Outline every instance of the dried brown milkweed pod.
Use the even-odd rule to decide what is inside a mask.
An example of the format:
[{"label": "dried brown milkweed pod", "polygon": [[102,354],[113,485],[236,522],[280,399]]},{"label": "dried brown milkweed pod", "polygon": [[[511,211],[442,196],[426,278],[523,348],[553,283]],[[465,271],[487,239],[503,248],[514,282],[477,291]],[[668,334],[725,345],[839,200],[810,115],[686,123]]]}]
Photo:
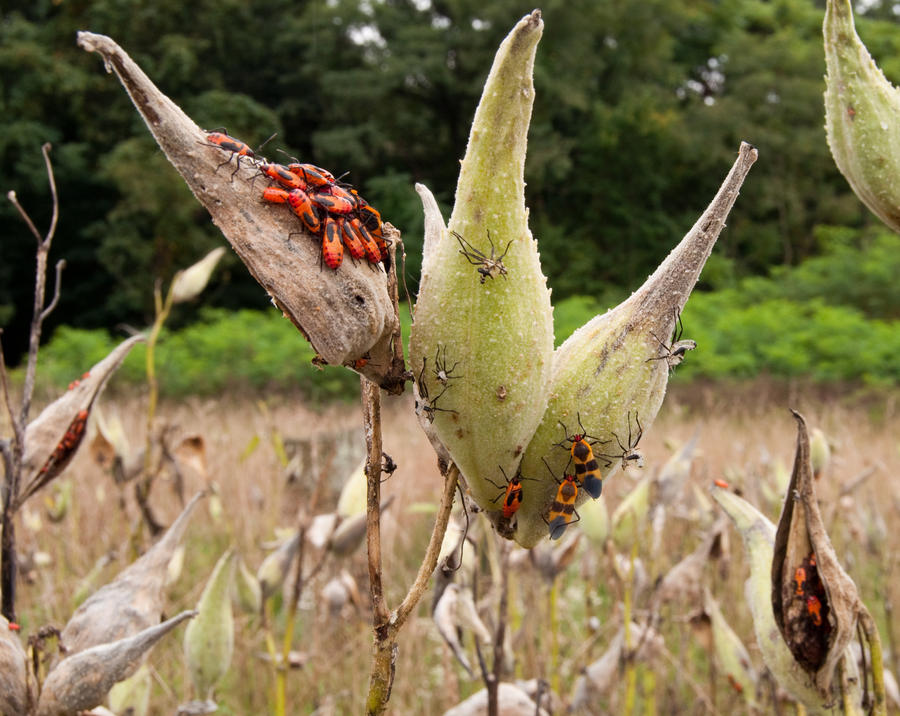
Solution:
[{"label": "dried brown milkweed pod", "polygon": [[18,507],[62,472],[74,456],[82,441],[92,406],[108,380],[121,364],[135,345],[145,339],[141,336],[135,336],[124,341],[107,356],[70,385],[66,392],[42,411],[26,428],[21,488],[18,495],[14,496],[14,508]]},{"label": "dried brown milkweed pod", "polygon": [[62,632],[61,640],[70,656],[89,648],[127,637],[158,623],[164,606],[163,591],[167,576],[169,562],[188,525],[192,511],[204,493],[198,493],[188,504],[163,537],[140,558],[124,570],[111,582],[97,590],[75,612]]},{"label": "dried brown milkweed pod", "polygon": [[[812,679],[824,702],[828,703],[847,693],[850,673],[855,671],[855,663],[848,656],[848,647],[860,624],[868,639],[871,655],[878,663],[872,663],[876,701],[884,702],[880,645],[866,607],[860,599],[856,585],[841,565],[824,525],[816,494],[810,451],[810,442],[805,420],[798,412],[792,411],[798,425],[797,447],[792,475],[777,529],[773,551],[771,597],[775,621],[796,662]],[[834,680],[839,670],[840,685]]]}]

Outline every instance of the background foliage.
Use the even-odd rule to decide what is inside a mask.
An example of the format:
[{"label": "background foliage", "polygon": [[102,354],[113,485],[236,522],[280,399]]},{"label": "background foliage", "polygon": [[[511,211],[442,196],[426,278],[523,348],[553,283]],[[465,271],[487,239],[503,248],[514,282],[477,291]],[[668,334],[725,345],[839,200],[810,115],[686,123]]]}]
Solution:
[{"label": "background foliage", "polygon": [[[782,346],[794,320],[812,326],[807,342],[849,340],[857,331],[888,332],[897,318],[896,243],[856,200],[830,158],[822,124],[823,60],[820,4],[801,0],[649,0],[625,3],[552,0],[542,5],[546,26],[534,73],[538,92],[526,176],[532,224],[563,324],[575,306],[602,306],[633,289],[693,223],[717,189],[742,138],[756,145],[761,153],[700,286],[715,293],[696,296],[687,309],[688,332],[712,355],[686,363],[685,375],[814,372],[821,378],[866,376],[868,368],[822,368],[810,354],[782,361],[758,356],[761,346]],[[62,217],[53,254],[68,261],[62,299],[46,334],[59,324],[88,329],[146,325],[151,320],[153,279],[167,279],[222,241],[206,214],[164,159],[116,81],[105,75],[96,58],[75,47],[76,30],[111,34],[173,99],[206,128],[222,127],[254,146],[277,131],[267,155],[279,148],[347,176],[404,233],[411,289],[415,288],[421,248],[422,211],[411,184],[424,181],[449,206],[474,107],[495,49],[513,22],[533,6],[514,0],[480,3],[463,0],[289,2],[285,0],[204,2],[85,0],[5,3],[0,31],[0,187],[15,188],[24,205],[46,224],[49,199],[39,146],[53,141]],[[7,202],[0,206],[6,237],[0,247],[0,314],[8,360],[15,363],[22,349],[31,302],[33,242]],[[266,308],[266,297],[233,255],[221,265],[203,302],[223,309]],[[889,5],[870,7],[858,30],[890,79],[900,79],[900,34]],[[746,333],[739,362],[721,354],[736,338],[717,331],[724,307],[747,314],[729,329]],[[176,319],[184,326],[198,319],[196,310],[182,310]],[[871,355],[881,352],[873,336]]]}]

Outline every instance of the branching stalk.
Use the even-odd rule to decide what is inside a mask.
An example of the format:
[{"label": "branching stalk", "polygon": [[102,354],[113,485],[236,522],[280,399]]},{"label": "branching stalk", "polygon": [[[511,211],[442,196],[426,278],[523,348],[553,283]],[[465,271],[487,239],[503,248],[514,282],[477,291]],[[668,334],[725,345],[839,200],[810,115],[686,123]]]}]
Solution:
[{"label": "branching stalk", "polygon": [[10,417],[15,438],[11,448],[4,451],[4,462],[7,488],[2,509],[2,541],[0,545],[0,590],[2,597],[0,612],[11,622],[15,622],[16,567],[15,527],[13,519],[20,488],[25,433],[34,390],[38,352],[43,322],[58,302],[62,270],[66,264],[63,260],[56,264],[56,281],[53,299],[45,311],[46,273],[48,256],[55,233],[58,217],[58,198],[52,164],[49,155],[51,144],[45,143],[42,147],[51,193],[52,205],[52,219],[46,235],[42,237],[28,214],[18,201],[14,191],[9,191],[7,197],[16,208],[37,241],[34,298],[25,378],[20,409],[17,417],[11,403],[4,362],[0,359],[0,374],[5,401]]}]

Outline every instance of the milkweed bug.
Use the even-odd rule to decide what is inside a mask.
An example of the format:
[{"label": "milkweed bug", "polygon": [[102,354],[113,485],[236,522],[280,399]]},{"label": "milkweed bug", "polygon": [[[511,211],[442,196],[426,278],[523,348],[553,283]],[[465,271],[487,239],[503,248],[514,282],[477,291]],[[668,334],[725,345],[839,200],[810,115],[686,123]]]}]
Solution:
[{"label": "milkweed bug", "polygon": [[[248,145],[224,132],[213,131],[215,132],[208,132],[206,137],[209,143],[231,153],[228,159],[216,167],[216,170],[222,166],[230,163],[232,159],[236,157],[236,167],[231,176],[232,179],[240,168],[240,161],[242,157],[247,157],[252,160],[255,158],[256,154]],[[257,148],[257,152],[277,135],[275,133]]]},{"label": "milkweed bug", "polygon": [[296,189],[307,190],[307,184],[301,177],[279,164],[262,162],[258,168],[262,173],[280,184],[290,189]]},{"label": "milkweed bug", "polygon": [[363,199],[354,188],[349,191],[355,196],[357,205],[357,210],[361,220],[376,239],[383,239],[382,220],[380,212]]},{"label": "milkweed bug", "polygon": [[311,200],[317,205],[331,213],[343,215],[350,214],[354,208],[352,201],[347,199],[342,196],[331,193],[331,187],[321,190],[314,191],[310,193]]},{"label": "milkweed bug", "polygon": [[335,179],[333,175],[326,170],[311,164],[299,163],[291,163],[286,167],[289,171],[299,176],[309,185],[315,187],[323,187],[335,184]]},{"label": "milkweed bug", "polygon": [[806,581],[806,571],[804,567],[800,566],[795,571],[794,580],[796,583],[796,587],[795,594],[799,596],[803,596],[805,591],[804,589],[804,585]]},{"label": "milkweed bug", "polygon": [[551,540],[557,540],[562,536],[569,524],[580,520],[580,516],[575,509],[575,504],[578,492],[578,485],[573,474],[564,473],[563,480],[558,480],[545,460],[545,464],[553,477],[559,484],[556,496],[550,507],[548,515],[544,520],[549,527]]},{"label": "milkweed bug", "polygon": [[651,335],[656,339],[663,351],[662,355],[655,356],[648,358],[645,362],[657,360],[666,360],[668,366],[671,371],[684,360],[685,356],[688,351],[693,350],[697,347],[696,341],[689,339],[682,340],[683,330],[683,324],[680,313],[681,312],[675,311],[676,321],[670,341],[668,344],[661,340],[651,331]]},{"label": "milkweed bug", "polygon": [[[602,477],[596,457],[593,452],[592,446],[609,442],[587,435],[580,419],[580,413],[576,413],[581,432],[569,436],[566,426],[560,421],[559,422],[566,434],[562,442],[555,444],[566,449],[566,443],[570,443],[571,453],[571,460],[575,465],[575,477],[592,498],[596,499],[600,497],[602,490]],[[601,457],[608,466],[612,463],[608,460]]]},{"label": "milkweed bug", "polygon": [[814,595],[807,595],[806,600],[807,612],[813,619],[814,624],[817,626],[822,626],[822,602]]},{"label": "milkweed bug", "polygon": [[[309,231],[315,234],[319,231],[321,223],[315,210],[308,194],[304,191],[300,189],[294,189],[289,193],[288,202],[293,213],[299,217],[301,221]],[[341,234],[338,230],[338,240]]]},{"label": "milkweed bug", "polygon": [[502,513],[504,518],[510,519],[520,507],[523,497],[523,493],[521,483],[524,480],[532,480],[535,478],[524,478],[520,474],[516,474],[512,479],[508,478],[502,467],[500,467],[501,472],[507,485],[501,485],[488,478],[485,479],[501,491],[491,502],[495,503],[503,496]]},{"label": "milkweed bug", "polygon": [[338,221],[340,226],[344,243],[353,258],[360,259],[366,256],[366,251],[359,235],[349,220],[339,219]]},{"label": "milkweed bug", "polygon": [[430,399],[426,381],[424,379],[427,361],[427,357],[423,359],[421,371],[415,381],[418,393],[415,403],[415,412],[418,417],[424,414],[429,423],[433,423],[435,418],[435,413],[438,411],[458,414],[458,410],[437,407],[437,402],[451,386],[446,384],[439,394]]},{"label": "milkweed bug", "polygon": [[377,243],[363,223],[357,218],[352,218],[351,222],[361,238],[366,252],[366,256],[369,262],[375,264],[379,262],[383,257]]},{"label": "milkweed bug", "polygon": [[343,257],[343,247],[341,241],[341,230],[336,220],[328,217],[325,222],[325,229],[323,234],[322,255],[325,263],[329,268],[336,269],[341,265]]},{"label": "milkweed bug", "polygon": [[[447,369],[446,346],[438,346],[435,358],[435,368],[431,371],[440,384],[446,387],[451,380],[462,378],[464,376],[455,376],[451,374],[459,364],[459,361],[455,362],[451,368]],[[443,358],[440,352],[443,347]]]},{"label": "milkweed bug", "polygon": [[288,203],[289,197],[289,192],[277,187],[267,187],[263,192],[262,198],[265,202],[285,204]]},{"label": "milkweed bug", "polygon": [[503,263],[503,259],[506,255],[512,243],[511,239],[504,251],[499,257],[495,257],[495,247],[488,230],[487,234],[491,248],[490,257],[476,248],[455,231],[450,232],[455,236],[461,247],[459,253],[463,255],[470,264],[478,266],[477,271],[480,275],[480,283],[484,284],[487,278],[493,278],[497,275],[507,276],[507,270]]},{"label": "milkweed bug", "polygon": [[598,456],[603,458],[618,459],[622,459],[622,466],[623,470],[628,468],[630,463],[634,464],[638,467],[643,467],[643,455],[637,448],[643,432],[637,413],[635,413],[635,417],[637,432],[633,436],[632,431],[629,410],[627,419],[628,423],[628,439],[627,444],[623,445],[617,434],[613,432],[612,434],[622,452],[618,455],[599,454]]}]

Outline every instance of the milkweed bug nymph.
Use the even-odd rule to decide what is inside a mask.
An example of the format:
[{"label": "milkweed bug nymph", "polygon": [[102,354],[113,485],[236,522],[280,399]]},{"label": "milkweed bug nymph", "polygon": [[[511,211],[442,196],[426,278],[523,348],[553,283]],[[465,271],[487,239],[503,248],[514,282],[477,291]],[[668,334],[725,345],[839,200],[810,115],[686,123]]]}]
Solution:
[{"label": "milkweed bug nymph", "polygon": [[439,346],[436,353],[435,360],[435,367],[432,371],[435,377],[442,386],[447,386],[451,380],[462,378],[464,376],[456,375],[451,375],[459,364],[459,361],[455,362],[452,367],[447,368],[446,350],[446,346],[443,346],[443,358],[441,352],[442,346]]},{"label": "milkweed bug nymph", "polygon": [[504,518],[510,519],[520,507],[523,498],[523,494],[521,482],[524,480],[533,480],[536,478],[526,478],[517,473],[512,479],[508,478],[502,467],[498,466],[507,485],[501,485],[488,478],[484,478],[501,491],[491,502],[495,503],[503,496],[502,514]]},{"label": "milkweed bug nymph", "polygon": [[575,504],[578,492],[578,485],[573,474],[564,473],[563,479],[559,480],[553,473],[545,459],[545,465],[552,476],[559,484],[556,496],[549,509],[547,517],[543,519],[550,529],[550,540],[557,540],[562,536],[569,524],[579,521],[580,516],[575,509]]},{"label": "milkweed bug nymph", "polygon": [[666,360],[668,366],[671,371],[684,360],[685,356],[688,351],[693,350],[697,347],[696,341],[689,339],[682,340],[683,330],[683,324],[680,313],[676,309],[676,323],[674,327],[671,339],[668,344],[663,341],[651,331],[651,335],[657,340],[663,352],[662,355],[654,356],[648,359],[644,362],[649,362],[655,360]]},{"label": "milkweed bug nymph", "polygon": [[471,264],[478,267],[477,271],[480,275],[480,283],[484,284],[487,278],[493,278],[497,275],[507,276],[507,270],[503,263],[503,259],[507,254],[512,243],[511,239],[502,254],[497,258],[494,244],[488,230],[487,235],[491,249],[489,257],[475,247],[455,231],[451,231],[461,247],[459,253]]},{"label": "milkweed bug nymph", "polygon": [[[577,413],[578,424],[581,432],[569,436],[566,426],[560,420],[559,422],[566,434],[565,438],[555,445],[565,448],[570,447],[571,451],[570,461],[575,463],[575,477],[592,498],[596,499],[600,497],[602,490],[602,477],[596,457],[600,457],[608,467],[612,463],[603,456],[594,454],[591,446],[604,444],[610,441],[602,441],[595,437],[587,435],[580,418],[580,413]],[[565,443],[571,443],[568,447]]]},{"label": "milkweed bug nymph", "polygon": [[643,433],[642,427],[636,411],[635,415],[636,433],[632,433],[630,414],[630,410],[627,415],[628,427],[628,439],[627,444],[623,444],[616,433],[612,433],[622,453],[618,455],[608,455],[604,454],[599,456],[604,458],[621,459],[623,470],[628,468],[631,463],[639,467],[643,467],[644,462],[642,453],[637,448]]},{"label": "milkweed bug nymph", "polygon": [[277,135],[275,133],[271,136],[257,148],[256,152],[243,142],[235,138],[228,135],[223,128],[223,132],[217,131],[207,132],[207,143],[217,146],[225,151],[231,152],[228,159],[216,167],[216,170],[222,166],[229,164],[232,159],[236,157],[236,167],[231,176],[232,180],[237,172],[240,168],[240,161],[242,157],[248,157],[251,161],[256,158],[256,153],[260,151],[263,147]]},{"label": "milkweed bug nymph", "polygon": [[418,395],[415,405],[415,412],[418,417],[424,414],[429,423],[434,422],[435,414],[438,411],[458,414],[458,410],[437,407],[437,402],[451,386],[449,384],[444,386],[440,393],[433,398],[429,398],[427,384],[424,378],[426,369],[427,359],[423,357],[422,368],[416,380],[416,386],[418,391]]}]

